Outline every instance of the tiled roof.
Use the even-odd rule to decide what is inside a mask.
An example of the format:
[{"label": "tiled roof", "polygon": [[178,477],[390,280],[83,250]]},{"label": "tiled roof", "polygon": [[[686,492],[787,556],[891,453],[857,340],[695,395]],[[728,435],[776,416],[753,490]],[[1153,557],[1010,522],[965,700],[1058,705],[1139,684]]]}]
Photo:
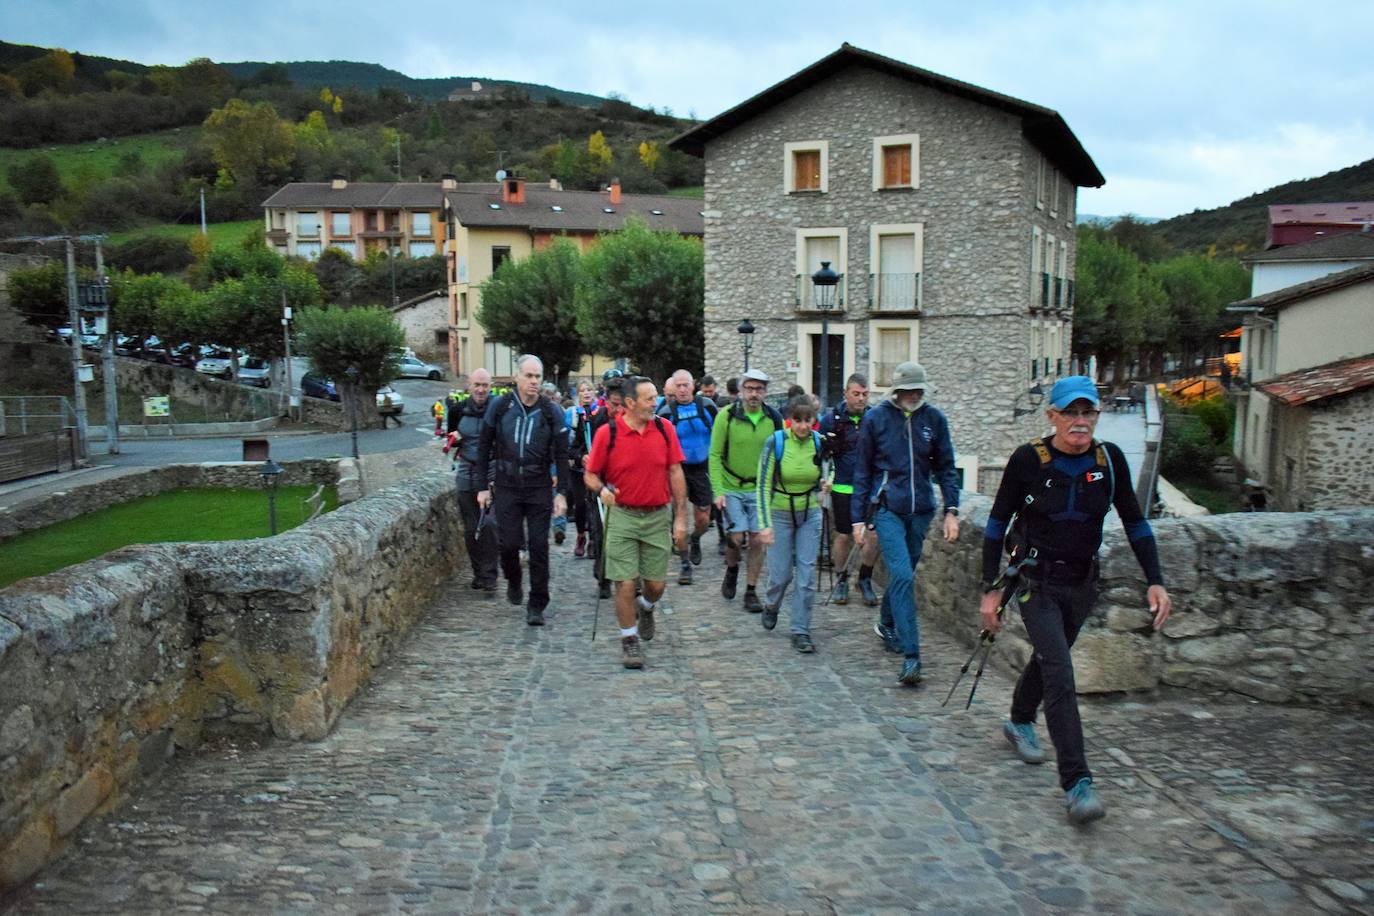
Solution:
[{"label": "tiled roof", "polygon": [[1374,232],[1348,231],[1305,242],[1271,249],[1243,258],[1246,263],[1321,260],[1374,259]]},{"label": "tiled roof", "polygon": [[[444,193],[441,182],[349,182],[344,188],[334,189],[330,182],[296,182],[284,186],[262,203],[263,207],[284,208],[317,207],[324,208],[419,208],[438,209],[442,203]],[[490,184],[459,184],[458,189],[489,188]]]},{"label": "tiled roof", "polygon": [[1286,223],[1365,223],[1374,221],[1374,202],[1334,202],[1328,203],[1273,205],[1268,207],[1270,225]]},{"label": "tiled roof", "polygon": [[551,190],[545,186],[525,185],[525,204],[512,204],[503,201],[499,185],[480,185],[481,191],[465,190],[447,193],[447,199],[459,223],[466,227],[507,228],[546,231],[600,232],[621,230],[627,216],[638,215],[649,228],[674,231],[681,234],[699,236],[704,234],[703,200],[658,195],[622,194],[620,203],[612,204],[607,193]]},{"label": "tiled roof", "polygon": [[1353,285],[1374,281],[1374,264],[1366,264],[1273,291],[1268,293],[1235,302],[1226,307],[1231,310],[1246,311],[1258,308],[1267,311],[1274,311],[1316,295]]},{"label": "tiled roof", "polygon": [[804,90],[853,65],[864,66],[1011,113],[1021,118],[1023,132],[1028,140],[1044,152],[1077,186],[1102,187],[1106,181],[1093,161],[1061,116],[1056,111],[967,83],[844,43],[837,51],[712,119],[702,123],[672,140],[669,147],[701,157],[707,143]]},{"label": "tiled roof", "polygon": [[1374,387],[1374,354],[1280,375],[1255,385],[1262,391],[1287,406],[1298,406],[1312,403]]}]

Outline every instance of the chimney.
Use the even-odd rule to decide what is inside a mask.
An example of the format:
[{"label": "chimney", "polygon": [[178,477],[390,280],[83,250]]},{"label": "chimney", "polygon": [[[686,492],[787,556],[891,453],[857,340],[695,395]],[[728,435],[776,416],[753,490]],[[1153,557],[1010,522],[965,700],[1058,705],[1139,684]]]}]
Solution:
[{"label": "chimney", "polygon": [[525,187],[525,180],[514,176],[507,176],[501,180],[502,198],[503,202],[510,204],[526,204]]},{"label": "chimney", "polygon": [[621,203],[621,187],[619,178],[613,178],[609,188],[609,202],[613,205],[617,205]]},{"label": "chimney", "polygon": [[563,189],[560,181],[556,178],[551,178],[549,181],[549,189],[553,191],[562,191]]},{"label": "chimney", "polygon": [[444,173],[441,177],[441,189],[444,191],[453,191],[457,190],[457,177],[452,173]]},{"label": "chimney", "polygon": [[346,177],[341,174],[336,174],[332,176],[331,183],[331,190],[341,190],[346,189],[348,183]]}]

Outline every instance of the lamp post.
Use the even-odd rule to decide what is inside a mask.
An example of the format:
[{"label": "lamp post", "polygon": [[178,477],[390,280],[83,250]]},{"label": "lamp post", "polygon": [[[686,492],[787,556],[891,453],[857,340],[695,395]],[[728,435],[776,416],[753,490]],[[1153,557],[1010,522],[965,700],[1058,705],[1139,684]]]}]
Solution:
[{"label": "lamp post", "polygon": [[742,338],[742,344],[744,363],[744,371],[747,372],[750,367],[750,354],[753,343],[753,336],[755,332],[755,328],[752,323],[746,318],[739,323],[737,329]]},{"label": "lamp post", "polygon": [[284,472],[284,468],[269,457],[260,470],[260,474],[267,490],[269,502],[269,514],[270,532],[274,537],[277,532],[277,525],[275,507],[275,493],[281,476]]},{"label": "lamp post", "polygon": [[344,371],[349,381],[349,404],[350,424],[352,443],[352,456],[355,460],[359,459],[359,455],[357,435],[357,415],[358,381],[360,374],[356,366],[350,366]]},{"label": "lamp post", "polygon": [[835,292],[840,276],[831,269],[829,261],[822,261],[820,269],[811,276],[815,291],[815,300],[817,307],[821,312],[822,322],[820,353],[820,376],[819,395],[823,411],[828,404],[828,374],[829,370],[828,349],[828,313],[835,303]]},{"label": "lamp post", "polygon": [[1013,405],[1013,419],[1035,413],[1043,401],[1045,392],[1041,384],[1037,382],[1026,391],[1025,395],[1030,406],[1026,408],[1021,408]]}]

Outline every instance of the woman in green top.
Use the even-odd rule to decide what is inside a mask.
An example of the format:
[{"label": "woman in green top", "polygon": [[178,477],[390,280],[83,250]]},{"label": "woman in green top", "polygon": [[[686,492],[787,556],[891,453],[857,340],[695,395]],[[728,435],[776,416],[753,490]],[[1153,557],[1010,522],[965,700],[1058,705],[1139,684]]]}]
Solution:
[{"label": "woman in green top", "polygon": [[817,418],[815,401],[804,395],[792,398],[785,411],[790,426],[773,434],[761,453],[756,494],[762,528],[758,535],[761,543],[771,546],[767,556],[769,581],[762,617],[763,628],[774,629],[786,590],[795,573],[797,583],[790,618],[792,643],[797,652],[810,653],[815,649],[809,632],[816,588],[816,566],[821,534],[821,513],[818,498],[821,491],[830,487],[821,474],[818,434],[814,430]]}]

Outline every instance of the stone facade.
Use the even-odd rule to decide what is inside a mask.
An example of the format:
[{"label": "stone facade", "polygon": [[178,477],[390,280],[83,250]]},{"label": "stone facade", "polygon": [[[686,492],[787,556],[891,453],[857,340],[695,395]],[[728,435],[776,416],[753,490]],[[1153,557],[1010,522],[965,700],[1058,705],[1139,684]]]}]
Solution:
[{"label": "stone facade", "polygon": [[1271,483],[1274,504],[1279,508],[1292,511],[1322,510],[1374,505],[1374,470],[1368,458],[1374,451],[1374,388],[1295,407],[1270,402],[1270,418],[1277,428],[1276,453],[1272,465],[1275,476]]},{"label": "stone facade", "polygon": [[[1211,692],[1229,691],[1269,702],[1374,706],[1374,603],[1374,572],[1370,544],[1374,544],[1374,509],[1313,513],[1241,513],[1153,522],[1166,583],[1174,602],[1173,614],[1160,634],[1153,631],[1145,604],[1146,587],[1136,559],[1119,527],[1105,531],[1098,602],[1073,651],[1079,693],[1096,693],[1148,689],[1161,685]],[[932,525],[917,580],[922,618],[971,641],[976,637],[983,530],[992,502],[976,493],[964,501],[960,540],[948,545]],[[996,655],[1018,670],[1030,656],[1021,620],[1012,618],[996,643]]]},{"label": "stone facade", "polygon": [[[1000,109],[855,64],[793,95],[706,144],[706,370],[723,380],[744,368],[738,322],[747,316],[756,327],[750,364],[771,374],[781,385],[799,382],[811,389],[809,334],[818,333],[819,311],[798,309],[799,229],[844,229],[837,269],[845,275],[844,308],[831,313],[830,334],[846,335],[844,375],[856,370],[874,376],[877,321],[910,327],[914,344],[909,356],[923,362],[939,391],[930,399],[950,415],[956,451],[977,461],[983,484],[994,486],[1009,452],[1040,431],[1036,415],[1013,419],[1012,407],[1029,407],[1025,393],[1035,379],[1050,383],[1059,371],[1067,374],[1070,332],[1066,307],[1053,314],[1041,308],[1041,280],[1032,270],[1034,246],[1054,237],[1055,271],[1073,277],[1074,187],[1024,138],[1021,118]],[[870,276],[877,268],[873,227],[920,224],[920,314],[880,311],[870,306]],[[919,134],[915,188],[873,190],[874,137]],[[784,191],[785,143],[825,141],[828,174],[825,192]],[[1036,207],[1042,163],[1053,200]]]},{"label": "stone facade", "polygon": [[179,749],[193,748],[209,736],[248,736],[323,739],[351,697],[366,683],[463,557],[463,542],[451,476],[439,472],[359,501],[276,537],[237,542],[133,546],[89,562],[0,590],[0,891],[21,882],[59,852],[85,817],[112,808],[133,784],[153,773]]}]

